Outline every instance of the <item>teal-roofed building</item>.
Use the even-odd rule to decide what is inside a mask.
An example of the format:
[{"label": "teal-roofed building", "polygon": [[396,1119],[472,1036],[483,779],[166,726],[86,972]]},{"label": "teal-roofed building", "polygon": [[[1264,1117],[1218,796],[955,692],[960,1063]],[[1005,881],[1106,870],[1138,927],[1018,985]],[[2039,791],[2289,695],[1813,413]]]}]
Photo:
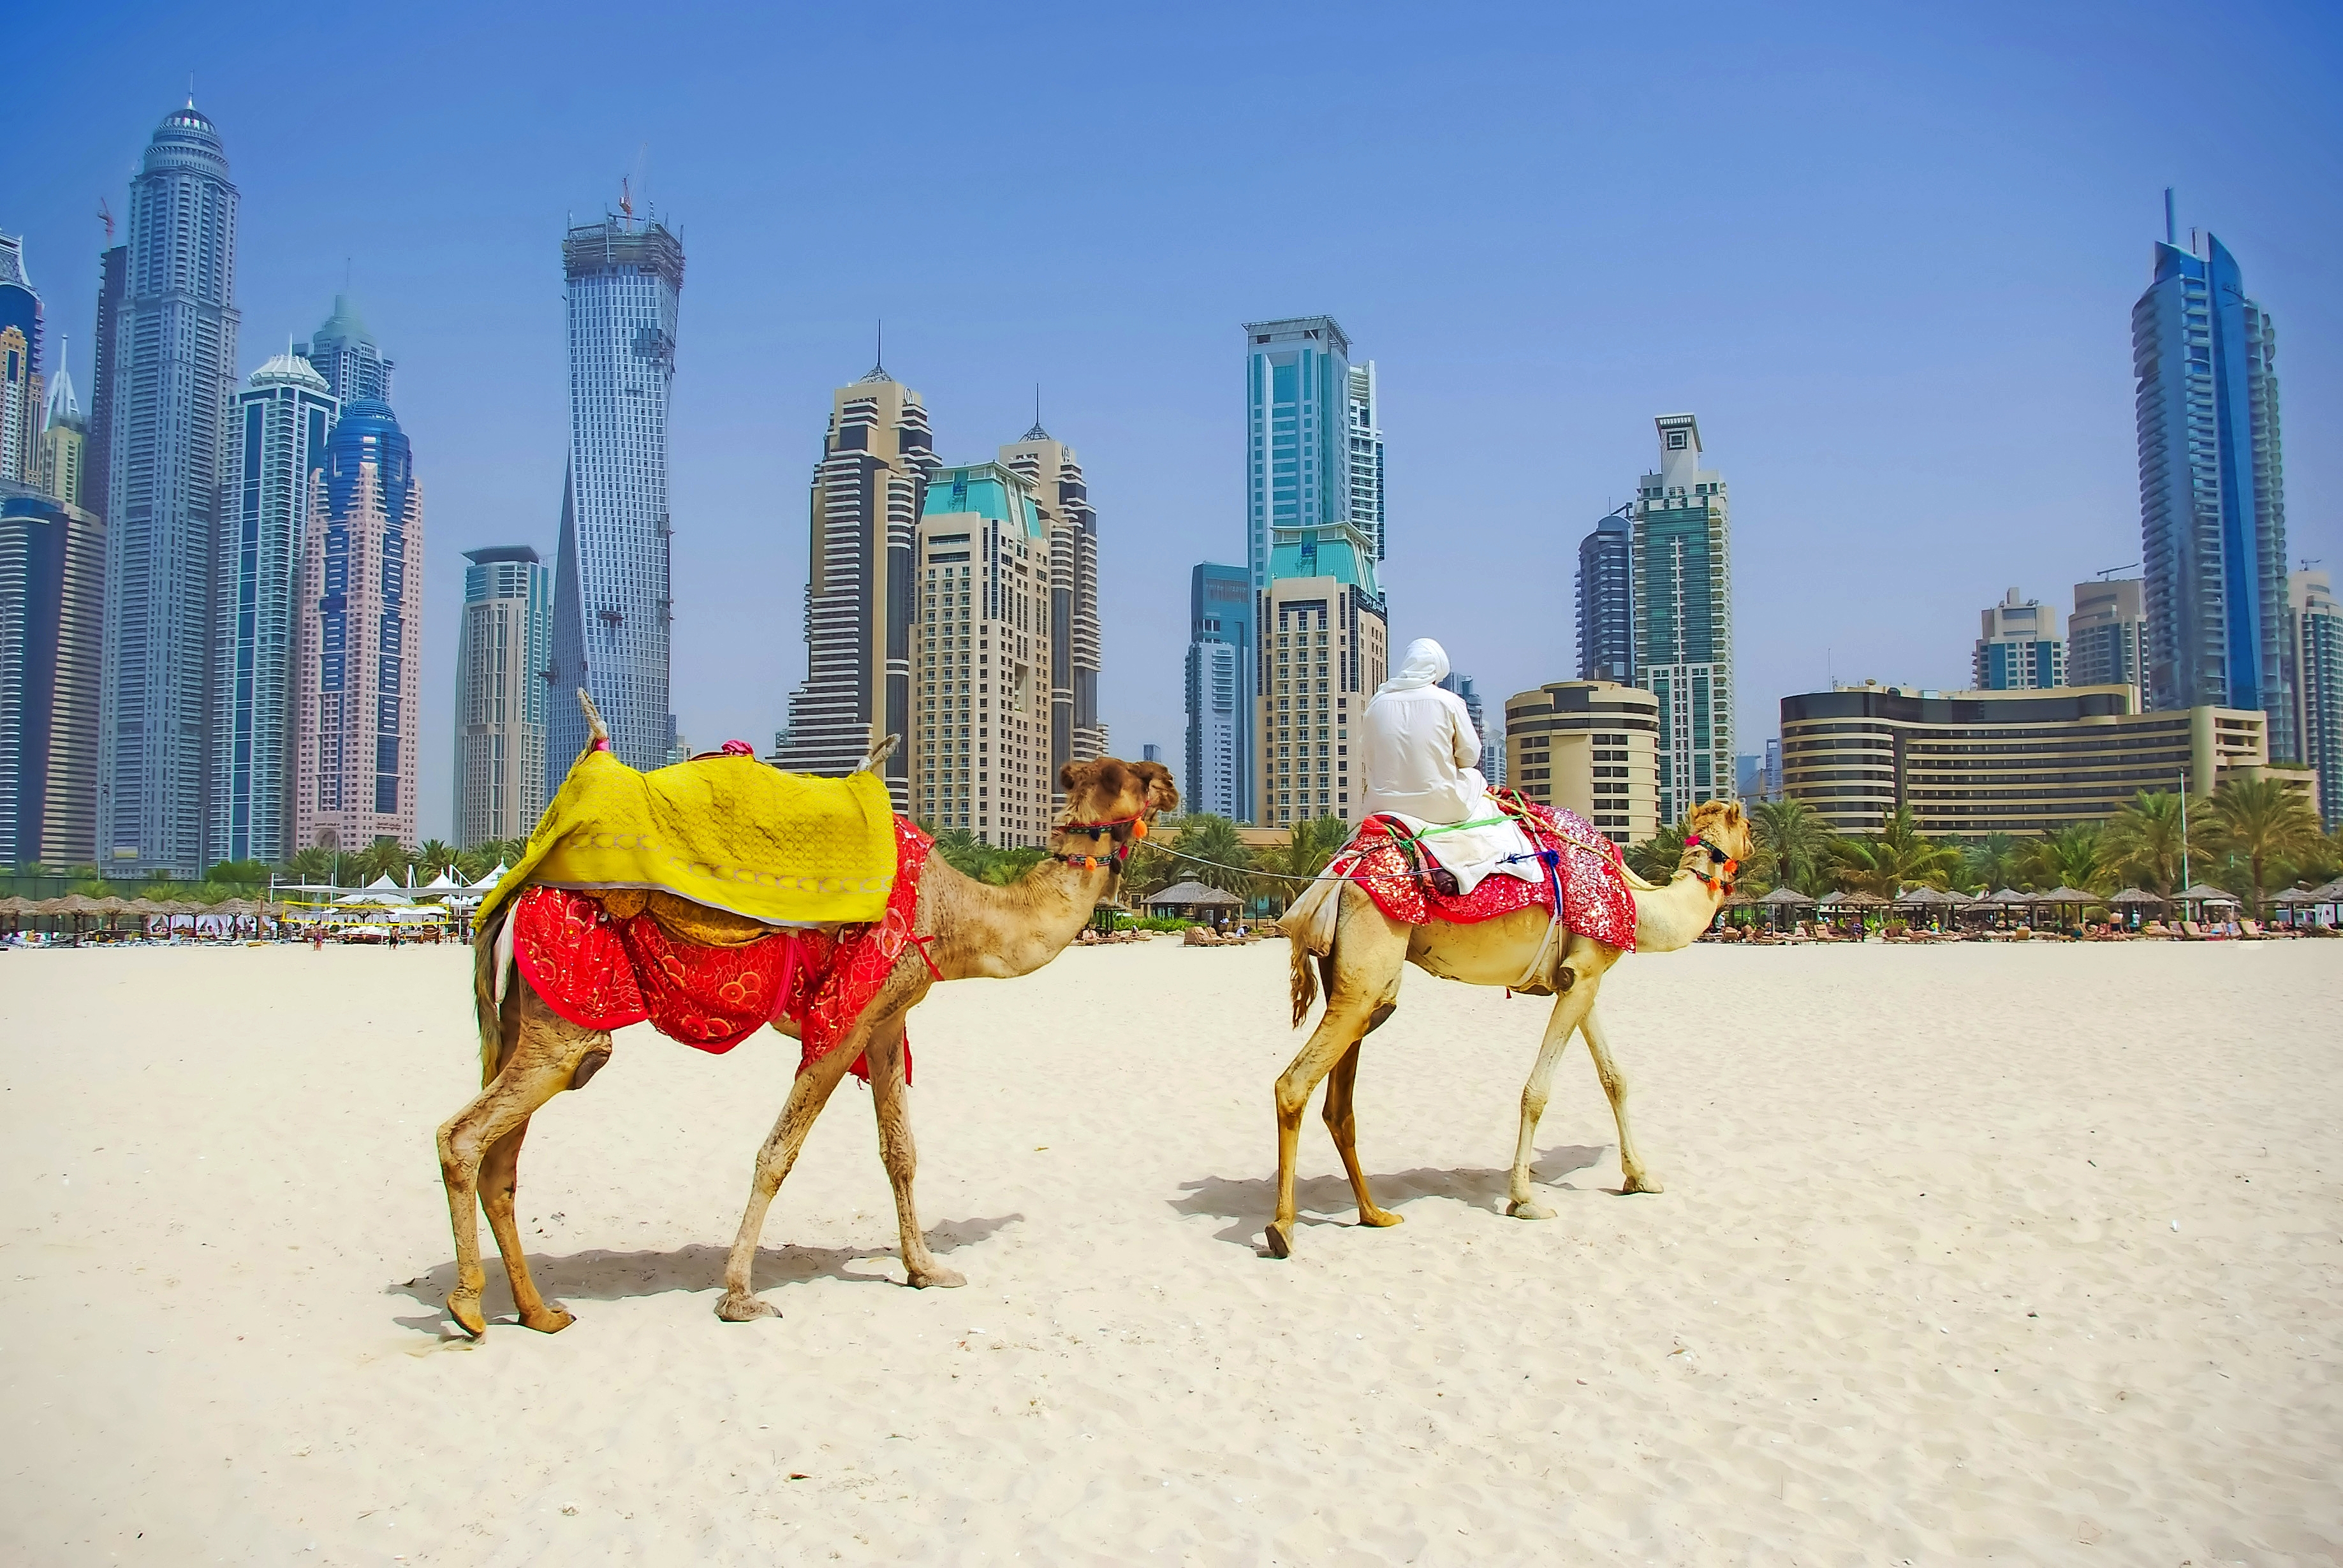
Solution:
[{"label": "teal-roofed building", "polygon": [[1366,543],[1353,529],[1334,528],[1308,530],[1273,550],[1268,588],[1261,595],[1256,716],[1259,820],[1265,826],[1288,826],[1332,816],[1356,822],[1363,793],[1363,774],[1352,771],[1349,727],[1386,677],[1389,642],[1385,608]]},{"label": "teal-roofed building", "polygon": [[1685,413],[1655,418],[1662,459],[1659,471],[1643,475],[1634,507],[1630,543],[1635,673],[1640,685],[1659,699],[1658,772],[1659,821],[1673,824],[1694,805],[1714,799],[1734,799],[1736,775],[1734,747],[1734,648],[1730,542],[1725,485],[1720,473],[1704,467],[1696,417]]}]

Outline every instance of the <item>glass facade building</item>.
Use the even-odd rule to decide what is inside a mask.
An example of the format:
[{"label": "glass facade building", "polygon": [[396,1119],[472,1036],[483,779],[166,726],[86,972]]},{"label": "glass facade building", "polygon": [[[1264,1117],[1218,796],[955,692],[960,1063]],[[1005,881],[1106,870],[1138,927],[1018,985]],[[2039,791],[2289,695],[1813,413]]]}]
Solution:
[{"label": "glass facade building", "polygon": [[2059,637],[2057,611],[2038,600],[2022,598],[2018,588],[2011,587],[2001,602],[1981,613],[1981,635],[1973,649],[1973,678],[1977,689],[2050,689],[2066,685],[2065,648]]},{"label": "glass facade building", "polygon": [[1579,545],[1575,600],[1579,679],[1633,684],[1634,648],[1631,528],[1624,508],[1601,519]]},{"label": "glass facade building", "polygon": [[422,582],[422,504],[408,442],[387,404],[361,399],[346,407],[327,440],[322,473],[314,487],[297,601],[296,847],[357,849],[387,837],[407,845],[416,841],[420,634],[419,599],[409,590]]},{"label": "glass facade building", "polygon": [[1252,776],[1245,740],[1254,639],[1251,580],[1245,567],[1203,563],[1191,569],[1191,638],[1185,661],[1186,767],[1180,779],[1184,807],[1190,812],[1216,814],[1242,823],[1254,820]]},{"label": "glass facade building", "polygon": [[72,503],[0,479],[0,866],[43,865],[57,870],[85,866],[96,858],[104,528],[99,519]]},{"label": "glass facade building", "polygon": [[211,653],[214,662],[210,689],[211,775],[206,808],[206,861],[257,859],[279,865],[293,853],[293,647],[297,614],[295,598],[315,477],[321,470],[340,406],[316,368],[297,357],[280,354],[255,372],[236,399],[219,543],[214,558],[219,589]]},{"label": "glass facade building", "polygon": [[2323,569],[2304,569],[2289,576],[2287,625],[2289,686],[2295,694],[2302,759],[2314,770],[2319,816],[2329,833],[2343,826],[2343,609],[2331,590],[2329,573]]},{"label": "glass facade building", "polygon": [[466,551],[465,595],[458,648],[454,761],[455,835],[458,848],[529,835],[547,802],[546,719],[550,691],[543,673],[550,660],[552,614],[550,574],[532,547],[507,545]]},{"label": "glass facade building", "polygon": [[201,875],[204,846],[216,581],[214,561],[231,433],[239,318],[235,301],[238,201],[219,134],[193,104],[167,116],[155,133],[131,186],[124,285],[108,338],[102,329],[99,380],[108,403],[106,605],[99,807],[102,865],[130,874]]},{"label": "glass facade building", "polygon": [[347,296],[336,295],[332,313],[307,344],[296,344],[291,353],[308,361],[326,381],[333,396],[343,402],[368,399],[390,402],[393,362],[387,360]]},{"label": "glass facade building", "polygon": [[1634,665],[1638,682],[1658,699],[1661,724],[1657,745],[1658,810],[1661,822],[1674,824],[1694,805],[1734,791],[1734,629],[1726,487],[1718,472],[1701,467],[1702,447],[1695,417],[1675,414],[1656,418],[1662,461],[1659,471],[1643,476],[1632,521],[1630,566],[1634,610]]},{"label": "glass facade building", "polygon": [[2258,709],[2268,716],[2268,754],[2282,760],[2299,754],[2293,704],[2282,668],[2287,564],[2275,328],[2268,314],[2245,293],[2237,262],[2218,240],[2207,234],[2200,250],[2180,248],[2169,234],[2154,251],[2154,281],[2135,305],[2131,317],[2146,596],[2147,695],[2152,708]]},{"label": "glass facade building", "polygon": [[2074,609],[2068,622],[2065,682],[2075,686],[2123,685],[2144,687],[2145,615],[2141,579],[2123,578],[2074,584]]},{"label": "glass facade building", "polygon": [[548,715],[548,798],[587,743],[586,720],[571,693],[581,687],[590,693],[610,732],[613,752],[628,766],[646,770],[662,766],[675,740],[669,658],[672,611],[667,427],[685,257],[679,242],[659,222],[614,216],[568,230],[563,242],[571,417],[554,586],[553,684],[560,695]]},{"label": "glass facade building", "polygon": [[1062,791],[1055,782],[1058,769],[1067,762],[1093,760],[1106,753],[1108,729],[1099,715],[1099,685],[1103,654],[1098,598],[1100,535],[1096,512],[1088,499],[1086,483],[1074,450],[1049,435],[1038,421],[1019,441],[1000,448],[999,462],[1029,482],[1050,538],[1049,626],[1051,709],[1050,769],[1054,800],[1062,805]]},{"label": "glass facade building", "polygon": [[43,426],[43,307],[25,271],[20,237],[0,233],[0,478],[21,483],[35,483],[35,440]]}]

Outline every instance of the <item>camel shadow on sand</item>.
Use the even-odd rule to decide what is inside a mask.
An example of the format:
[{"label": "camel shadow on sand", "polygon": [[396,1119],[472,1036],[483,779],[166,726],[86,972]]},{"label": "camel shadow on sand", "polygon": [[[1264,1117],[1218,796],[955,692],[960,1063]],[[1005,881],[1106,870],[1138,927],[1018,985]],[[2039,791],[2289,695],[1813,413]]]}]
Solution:
[{"label": "camel shadow on sand", "polygon": [[[1276,1210],[1277,1182],[1274,1175],[1247,1179],[1211,1177],[1182,1184],[1186,1196],[1169,1204],[1181,1214],[1227,1218],[1234,1223],[1216,1232],[1214,1238],[1266,1254],[1262,1233]],[[1419,1169],[1367,1176],[1376,1202],[1395,1211],[1422,1198],[1443,1198],[1501,1214],[1507,1204],[1510,1168]],[[1350,1225],[1355,1222],[1355,1200],[1346,1176],[1337,1173],[1295,1179],[1297,1221],[1302,1225]],[[1611,1146],[1564,1145],[1541,1151],[1532,1164],[1533,1180],[1545,1185],[1594,1165],[1613,1151]]]},{"label": "camel shadow on sand", "polygon": [[[673,1292],[694,1293],[720,1292],[729,1249],[719,1243],[696,1243],[664,1251],[624,1251],[598,1249],[558,1256],[531,1250],[528,1259],[530,1271],[548,1302],[614,1301]],[[865,1247],[825,1248],[789,1245],[759,1247],[753,1274],[760,1293],[824,1277],[859,1284],[903,1284],[897,1244],[890,1242]],[[454,1332],[443,1305],[457,1279],[457,1265],[452,1258],[409,1280],[387,1285],[385,1294],[407,1297],[428,1310],[422,1315],[393,1315],[401,1327],[429,1332]],[[1015,1212],[995,1218],[956,1220],[931,1227],[925,1232],[931,1251],[940,1256],[981,1241],[1025,1217]],[[503,1268],[492,1252],[488,1258],[482,1309],[492,1322],[512,1322],[515,1310]]]}]

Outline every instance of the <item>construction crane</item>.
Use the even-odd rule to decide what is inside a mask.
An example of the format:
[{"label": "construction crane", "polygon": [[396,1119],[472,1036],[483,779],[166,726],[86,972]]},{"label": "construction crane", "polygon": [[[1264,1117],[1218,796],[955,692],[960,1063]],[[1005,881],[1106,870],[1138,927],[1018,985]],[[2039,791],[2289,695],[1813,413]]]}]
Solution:
[{"label": "construction crane", "polygon": [[113,245],[116,223],[106,197],[101,197],[97,215],[105,226],[106,247],[111,248]]}]

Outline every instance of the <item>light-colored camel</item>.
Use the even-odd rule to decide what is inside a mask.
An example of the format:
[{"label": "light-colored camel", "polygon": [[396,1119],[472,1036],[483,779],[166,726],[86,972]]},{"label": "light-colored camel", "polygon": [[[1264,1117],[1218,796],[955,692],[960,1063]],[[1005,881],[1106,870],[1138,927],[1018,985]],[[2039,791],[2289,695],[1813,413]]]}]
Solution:
[{"label": "light-colored camel", "polygon": [[[1318,1026],[1274,1086],[1279,1131],[1278,1205],[1265,1239],[1274,1257],[1290,1256],[1296,1217],[1292,1173],[1302,1117],[1320,1080],[1329,1080],[1322,1114],[1348,1172],[1363,1225],[1396,1225],[1403,1218],[1374,1204],[1356,1151],[1353,1095],[1363,1039],[1395,1010],[1402,974],[1409,962],[1446,979],[1556,995],[1540,1050],[1523,1091],[1507,1213],[1523,1219],[1551,1219],[1554,1211],[1534,1201],[1529,1179],[1534,1133],[1546,1104],[1551,1076],[1574,1031],[1583,1031],[1616,1121],[1624,1192],[1661,1191],[1637,1153],[1627,1120],[1627,1089],[1594,1011],[1599,982],[1623,950],[1568,932],[1556,943],[1547,910],[1534,907],[1478,924],[1408,926],[1383,914],[1359,883],[1321,881],[1298,900],[1282,924],[1292,940],[1293,1024],[1301,1025],[1319,989],[1312,965],[1323,972],[1327,1006]],[[1628,877],[1636,911],[1635,951],[1665,953],[1686,947],[1706,928],[1729,891],[1729,863],[1750,855],[1749,826],[1739,805],[1711,802],[1694,809],[1687,820],[1690,839],[1673,880],[1662,887]]]},{"label": "light-colored camel", "polygon": [[[476,1006],[481,1023],[484,1089],[437,1131],[437,1146],[456,1243],[458,1278],[447,1309],[467,1333],[485,1332],[476,1210],[485,1208],[523,1324],[548,1333],[568,1327],[572,1314],[544,1301],[530,1276],[515,1217],[516,1166],[531,1116],[559,1091],[583,1087],[609,1058],[611,1038],[559,1018],[516,971],[498,986],[500,914],[476,937]],[[1013,978],[1041,968],[1077,937],[1118,875],[1120,855],[1157,813],[1176,808],[1177,791],[1164,766],[1103,759],[1062,769],[1068,814],[1047,859],[1016,884],[997,887],[965,877],[935,854],[925,862],[916,906],[915,929],[942,979]],[[911,1286],[958,1286],[963,1277],[936,1261],[926,1244],[913,1201],[915,1149],[907,1112],[903,1052],[905,1016],[936,980],[914,942],[839,1043],[795,1079],[789,1097],[757,1159],[749,1201],[728,1261],[719,1316],[735,1322],[779,1313],[752,1292],[752,1269],[766,1211],[833,1090],[857,1058],[867,1053],[880,1152],[896,1201],[902,1260]],[[797,1028],[784,1020],[773,1027],[794,1038]]]}]

